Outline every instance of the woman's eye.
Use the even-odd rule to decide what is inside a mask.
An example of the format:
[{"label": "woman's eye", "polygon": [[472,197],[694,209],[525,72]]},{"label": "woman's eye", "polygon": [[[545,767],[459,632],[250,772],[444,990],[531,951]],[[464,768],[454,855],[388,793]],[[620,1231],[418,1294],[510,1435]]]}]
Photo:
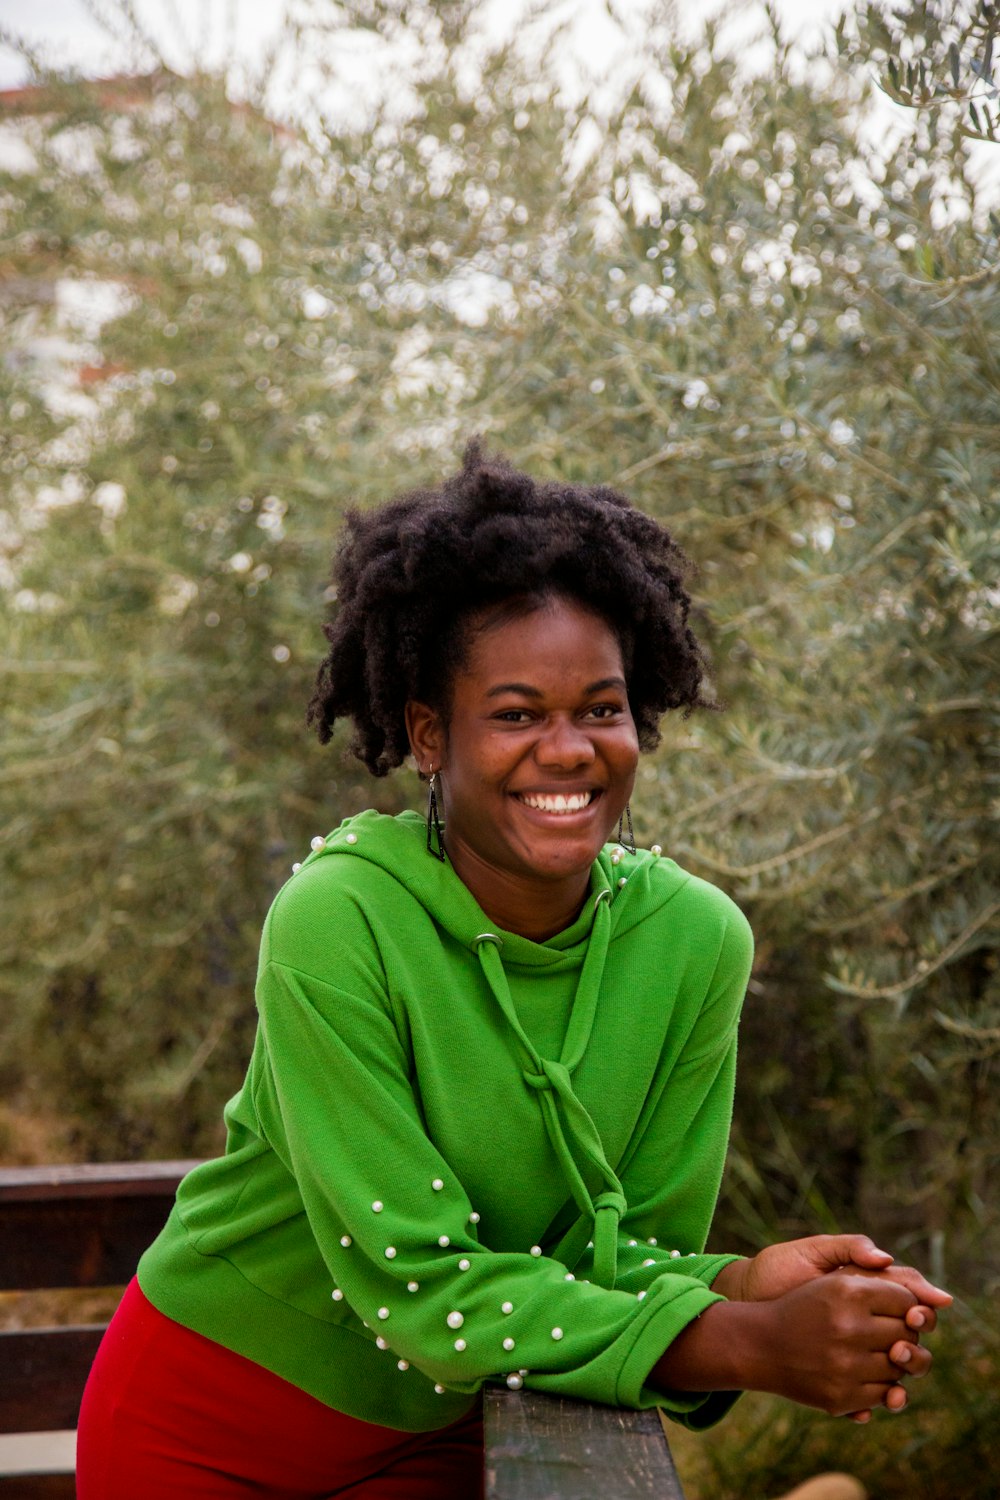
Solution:
[{"label": "woman's eye", "polygon": [[[495,721],[517,725],[526,725],[535,721],[536,713],[526,708],[513,708],[497,711],[493,716]],[[582,711],[581,717],[586,720],[607,720],[620,716],[623,711],[621,704],[601,703],[589,707]]]}]

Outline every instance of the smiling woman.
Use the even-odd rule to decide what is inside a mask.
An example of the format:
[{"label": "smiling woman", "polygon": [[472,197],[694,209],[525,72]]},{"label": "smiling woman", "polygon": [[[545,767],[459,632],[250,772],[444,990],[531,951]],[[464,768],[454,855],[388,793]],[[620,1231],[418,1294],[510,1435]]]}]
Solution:
[{"label": "smiling woman", "polygon": [[767,1248],[749,1260],[706,1250],[731,1117],[736,1031],[753,946],[745,919],[725,894],[624,836],[639,751],[656,745],[663,711],[704,705],[702,656],[688,627],[683,556],[667,533],[611,489],[534,481],[472,444],[456,478],[349,519],[334,568],[338,604],[308,715],[325,743],[340,717],[354,721],[353,751],[379,776],[412,754],[429,790],[427,818],[362,813],[321,836],[274,900],[263,934],[257,992],[259,1028],[244,1087],[226,1107],[227,1152],[186,1177],[167,1227],[147,1253],[99,1352],[81,1413],[78,1478],[80,1500],[236,1496],[477,1497],[483,1484],[478,1392],[490,1380],[629,1407],[658,1406],[692,1427],[716,1421],[744,1387],[769,1391],[863,1421],[876,1405],[904,1406],[903,1374],[925,1374],[931,1358],[918,1341],[950,1298],[860,1235],[820,1236]]}]

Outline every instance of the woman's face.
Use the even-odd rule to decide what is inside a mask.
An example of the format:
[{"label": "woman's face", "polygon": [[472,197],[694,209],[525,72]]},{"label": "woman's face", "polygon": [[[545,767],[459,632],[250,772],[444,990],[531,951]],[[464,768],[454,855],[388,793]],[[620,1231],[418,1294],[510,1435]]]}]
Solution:
[{"label": "woman's face", "polygon": [[638,754],[637,734],[629,706],[619,642],[603,618],[558,595],[524,616],[475,630],[464,668],[455,675],[447,725],[431,710],[415,704],[407,706],[411,738],[420,769],[440,771],[448,858],[481,903],[492,883],[570,882],[583,893],[594,858],[613,834],[632,789]]}]

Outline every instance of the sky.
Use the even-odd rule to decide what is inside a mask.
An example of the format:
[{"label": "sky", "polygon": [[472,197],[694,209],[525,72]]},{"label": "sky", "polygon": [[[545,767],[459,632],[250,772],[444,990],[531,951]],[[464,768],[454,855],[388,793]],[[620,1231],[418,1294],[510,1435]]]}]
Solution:
[{"label": "sky", "polygon": [[[196,60],[212,66],[233,53],[248,60],[258,59],[278,31],[285,7],[276,0],[134,0],[136,14],[160,43],[169,62],[183,72]],[[111,23],[120,6],[113,0],[30,0],[0,0],[0,30],[13,31],[44,47],[49,58],[98,73],[118,70],[123,55],[94,17],[103,14]],[[595,57],[611,64],[622,45],[621,30],[611,19],[612,11],[627,22],[649,8],[651,0],[546,0],[545,11],[555,20],[568,20],[573,50],[584,68],[592,68]],[[777,9],[790,36],[807,41],[839,14],[848,0],[776,0]],[[487,25],[494,35],[503,35],[525,9],[525,0],[486,0]],[[695,28],[704,15],[722,10],[721,0],[675,0],[681,24]],[[0,88],[16,87],[25,80],[25,65],[10,48],[0,46]],[[745,12],[731,27],[736,37],[758,26],[762,5],[737,3],[734,8]]]},{"label": "sky", "polygon": [[[336,12],[337,0],[29,0],[0,0],[0,89],[17,87],[27,79],[25,63],[3,40],[4,32],[15,32],[41,49],[47,63],[70,65],[94,76],[150,70],[150,55],[131,55],[107,33],[122,33],[121,10],[130,6],[157,44],[169,66],[180,72],[221,65],[228,56],[231,92],[241,95],[240,69],[256,70],[280,29],[286,9],[301,17],[312,11]],[[588,83],[592,108],[611,103],[637,75],[637,52],[628,35],[648,11],[674,10],[680,30],[695,35],[707,16],[728,12],[723,34],[749,67],[766,65],[769,48],[752,43],[763,27],[764,0],[541,0],[542,22],[523,23],[530,0],[481,0],[485,34],[499,40],[517,28],[519,42],[546,52],[566,93],[579,92],[581,79]],[[330,124],[361,126],[378,111],[391,112],[395,102],[405,108],[405,91],[398,86],[402,69],[376,38],[356,31],[333,60],[314,55],[311,72],[303,70],[301,52],[294,65],[275,69],[265,106],[273,118],[297,118],[296,102],[315,93]],[[787,37],[805,50],[824,35],[853,0],[772,0]],[[914,114],[892,103],[876,89],[871,91],[862,132],[876,151],[889,150],[897,138],[913,128]],[[1000,149],[988,146],[973,147],[974,172],[1000,196]],[[567,30],[557,49],[548,44],[546,33],[563,21]]]}]

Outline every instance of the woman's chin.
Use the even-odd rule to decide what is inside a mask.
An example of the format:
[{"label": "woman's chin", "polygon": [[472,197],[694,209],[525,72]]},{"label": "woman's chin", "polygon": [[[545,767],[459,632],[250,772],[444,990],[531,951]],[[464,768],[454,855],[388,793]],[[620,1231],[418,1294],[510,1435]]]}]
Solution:
[{"label": "woman's chin", "polygon": [[537,837],[523,846],[523,859],[526,866],[538,879],[563,880],[578,876],[587,876],[606,841],[603,828],[598,831],[579,829],[575,833],[562,829],[553,831],[551,837]]}]

